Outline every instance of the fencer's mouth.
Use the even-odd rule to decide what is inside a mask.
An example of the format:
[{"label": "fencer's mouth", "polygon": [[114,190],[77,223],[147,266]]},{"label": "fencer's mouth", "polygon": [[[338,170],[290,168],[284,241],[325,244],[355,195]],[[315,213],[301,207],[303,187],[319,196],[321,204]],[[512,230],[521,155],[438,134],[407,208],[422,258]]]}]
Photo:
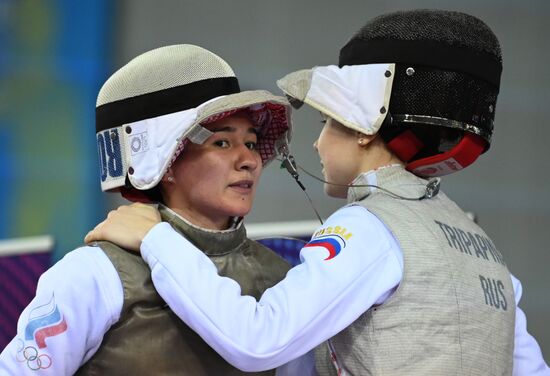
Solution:
[{"label": "fencer's mouth", "polygon": [[229,185],[229,187],[233,188],[242,189],[250,189],[253,187],[254,183],[252,180],[240,180]]}]

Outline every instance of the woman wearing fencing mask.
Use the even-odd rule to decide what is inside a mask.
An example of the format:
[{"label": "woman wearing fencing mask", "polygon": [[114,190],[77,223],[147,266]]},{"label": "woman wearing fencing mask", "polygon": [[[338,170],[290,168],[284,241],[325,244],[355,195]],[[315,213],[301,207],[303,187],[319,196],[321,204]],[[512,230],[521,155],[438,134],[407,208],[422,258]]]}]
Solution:
[{"label": "woman wearing fencing mask", "polygon": [[[194,244],[216,265],[217,273],[235,280],[245,294],[259,298],[263,292],[283,278],[289,268],[286,262],[270,250],[247,238],[242,219],[251,209],[262,168],[274,158],[276,148],[287,144],[290,129],[288,101],[265,91],[240,91],[237,79],[229,65],[214,53],[193,45],[175,45],[156,49],[138,56],[113,74],[102,87],[97,100],[96,127],[102,191],[116,191],[131,201],[159,203],[158,218]],[[16,336],[0,356],[0,374],[20,375],[33,374],[39,370],[41,375],[238,375],[245,374],[224,360],[170,310],[154,288],[149,269],[142,258],[108,242],[98,242],[69,253],[41,277],[35,297],[20,317]],[[275,374],[273,369],[260,374]]]}]

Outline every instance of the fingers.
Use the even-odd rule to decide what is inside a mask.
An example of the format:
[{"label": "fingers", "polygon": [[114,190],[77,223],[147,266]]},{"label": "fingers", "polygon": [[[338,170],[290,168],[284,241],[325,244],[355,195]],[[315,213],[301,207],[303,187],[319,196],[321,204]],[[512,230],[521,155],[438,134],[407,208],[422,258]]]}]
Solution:
[{"label": "fingers", "polygon": [[96,236],[94,232],[94,230],[93,230],[89,232],[88,232],[85,237],[84,240],[85,244],[90,244],[95,241],[96,241]]},{"label": "fingers", "polygon": [[143,238],[147,235],[148,231],[157,224],[161,222],[160,214],[155,205],[147,205],[139,203],[121,206],[116,209],[109,212],[106,219],[100,223],[91,231],[85,236],[84,241],[88,244],[95,241],[104,240],[114,243],[124,248],[138,252]]},{"label": "fingers", "polygon": [[84,239],[85,244],[89,244],[96,241],[102,240],[102,228],[105,221],[103,221],[96,225],[93,230],[89,231],[86,235]]},{"label": "fingers", "polygon": [[156,205],[152,204],[134,203],[133,204],[120,206],[115,210],[111,211],[108,215],[108,219],[115,218],[125,220],[131,218],[142,218],[157,223],[161,221],[161,217]]}]

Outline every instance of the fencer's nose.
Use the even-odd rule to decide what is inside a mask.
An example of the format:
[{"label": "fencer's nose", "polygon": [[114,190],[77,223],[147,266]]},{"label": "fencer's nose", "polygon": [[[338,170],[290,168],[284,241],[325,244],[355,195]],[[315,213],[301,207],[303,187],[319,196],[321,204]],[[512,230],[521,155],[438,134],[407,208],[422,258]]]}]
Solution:
[{"label": "fencer's nose", "polygon": [[237,154],[238,152],[237,159],[237,169],[242,170],[255,171],[261,163],[261,159],[259,154],[256,150],[252,150],[246,146],[248,145],[242,144],[238,149]]}]

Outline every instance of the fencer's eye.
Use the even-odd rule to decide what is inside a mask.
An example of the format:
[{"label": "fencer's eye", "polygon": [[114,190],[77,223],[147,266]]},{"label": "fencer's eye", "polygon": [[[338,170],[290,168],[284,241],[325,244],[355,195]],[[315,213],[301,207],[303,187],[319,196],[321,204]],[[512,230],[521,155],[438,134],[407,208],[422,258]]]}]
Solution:
[{"label": "fencer's eye", "polygon": [[248,149],[251,150],[257,150],[257,143],[255,142],[246,142],[245,144]]},{"label": "fencer's eye", "polygon": [[220,147],[222,148],[226,148],[230,146],[229,142],[226,140],[218,140],[214,142],[215,145]]}]

